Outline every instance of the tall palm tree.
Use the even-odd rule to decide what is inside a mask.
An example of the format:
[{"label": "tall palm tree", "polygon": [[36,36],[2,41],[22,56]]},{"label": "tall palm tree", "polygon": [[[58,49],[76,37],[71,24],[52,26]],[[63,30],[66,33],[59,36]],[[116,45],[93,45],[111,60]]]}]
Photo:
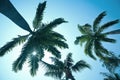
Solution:
[{"label": "tall palm tree", "polygon": [[79,71],[80,71],[85,68],[90,68],[89,63],[88,65],[85,61],[81,60],[77,62],[74,64],[74,62],[72,58],[72,53],[69,53],[64,61],[59,60],[58,58],[51,57],[51,58],[53,62],[53,64],[49,64],[45,62],[42,63],[46,66],[46,70],[47,68],[45,75],[48,76],[54,77],[54,78],[62,80],[67,80],[72,79],[70,80],[75,80],[74,75],[73,77],[72,71],[76,72]]},{"label": "tall palm tree", "polygon": [[107,32],[103,31],[110,27],[120,22],[119,21],[118,19],[117,19],[106,23],[102,25],[100,25],[101,20],[105,17],[103,16],[106,16],[106,12],[105,11],[101,13],[100,13],[94,21],[93,24],[94,25],[86,24],[82,26],[78,25],[78,28],[82,35],[77,37],[76,36],[75,44],[79,44],[80,42],[81,46],[84,42],[86,42],[85,45],[85,50],[84,50],[86,55],[90,56],[91,58],[96,59],[95,55],[93,55],[93,51],[96,55],[96,56],[100,58],[100,59],[104,58],[104,56],[110,55],[110,52],[105,48],[104,47],[102,44],[102,42],[104,42],[115,43],[116,41],[115,39],[109,38],[108,37],[109,35],[116,34],[120,34],[120,29],[115,30]]},{"label": "tall palm tree", "polygon": [[117,73],[110,74],[108,73],[100,73],[105,76],[104,80],[120,80],[120,75]]},{"label": "tall palm tree", "polygon": [[7,17],[20,27],[25,30],[30,31],[28,32],[32,32],[32,31],[29,26],[27,22],[25,20],[19,13],[9,0],[0,0],[0,13],[1,13]]},{"label": "tall palm tree", "polygon": [[[43,16],[44,11],[46,6],[46,1],[44,2],[39,4],[37,9],[35,17],[33,21],[33,26],[34,30],[30,33],[26,35],[20,36],[19,36],[16,38],[15,38],[11,41],[7,43],[7,44],[0,48],[0,56],[2,56],[6,54],[6,53],[10,51],[16,46],[19,44],[20,46],[20,44],[24,44],[22,48],[21,53],[19,57],[17,59],[13,64],[13,69],[16,73],[19,70],[21,70],[23,65],[27,59],[28,61],[29,59],[30,68],[31,66],[30,72],[33,77],[35,75],[37,70],[39,66],[39,64],[38,64],[40,60],[44,57],[44,51],[46,50],[50,52],[56,57],[61,58],[61,55],[58,49],[57,48],[57,47],[62,48],[68,48],[68,46],[66,42],[65,44],[66,38],[65,40],[64,36],[59,33],[56,32],[52,29],[63,23],[64,23],[68,22],[66,21],[62,18],[58,18],[54,20],[49,23],[44,23],[42,22]],[[33,55],[34,51],[36,54]]]}]

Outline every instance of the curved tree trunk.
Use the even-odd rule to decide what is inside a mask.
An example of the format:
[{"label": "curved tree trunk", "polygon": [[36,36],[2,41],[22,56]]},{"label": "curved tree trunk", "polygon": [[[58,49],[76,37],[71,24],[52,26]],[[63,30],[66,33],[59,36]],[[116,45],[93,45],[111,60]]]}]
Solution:
[{"label": "curved tree trunk", "polygon": [[28,31],[31,32],[32,32],[32,31],[29,26],[27,22],[25,20],[19,13],[11,3],[9,0],[0,0],[0,13],[1,13],[10,19],[16,24],[23,29]]}]

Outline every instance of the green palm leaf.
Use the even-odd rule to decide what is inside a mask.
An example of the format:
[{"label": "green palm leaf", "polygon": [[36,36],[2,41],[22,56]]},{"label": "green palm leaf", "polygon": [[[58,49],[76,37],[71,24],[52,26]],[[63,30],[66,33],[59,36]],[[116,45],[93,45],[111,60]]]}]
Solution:
[{"label": "green palm leaf", "polygon": [[115,30],[104,33],[105,35],[116,34],[120,34],[120,29],[116,29],[118,30]]},{"label": "green palm leaf", "polygon": [[22,36],[18,36],[17,38],[13,38],[13,40],[12,41],[7,43],[7,44],[0,48],[0,56],[2,56],[6,54],[4,53],[8,53],[7,52],[12,50],[13,48],[19,44],[19,45],[26,41],[27,40],[29,35],[26,35]]},{"label": "green palm leaf", "polygon": [[38,61],[39,63],[39,58],[35,55],[30,55],[30,61],[29,61],[31,69],[30,68],[30,72],[32,76],[36,75],[36,71],[37,71],[39,66]]},{"label": "green palm leaf", "polygon": [[93,40],[88,40],[90,41],[86,42],[85,46],[85,50],[84,50],[86,55],[87,55],[94,59],[95,60],[96,60],[95,56],[92,54],[92,50],[93,46],[92,47],[93,43]]},{"label": "green palm leaf", "polygon": [[90,70],[90,65],[85,62],[86,61],[81,60],[79,61],[73,66],[72,65],[72,70],[76,72],[76,71],[80,71],[84,69],[85,68],[89,68]]},{"label": "green palm leaf", "polygon": [[104,16],[106,16],[106,12],[105,11],[101,13],[100,13],[96,19],[94,20],[93,25],[93,30],[95,33],[98,29],[100,23]]},{"label": "green palm leaf", "polygon": [[58,25],[63,24],[61,23],[66,23],[68,21],[66,21],[62,18],[58,18],[54,20],[45,26],[42,30],[42,31],[46,31],[44,32],[51,30],[57,26]]},{"label": "green palm leaf", "polygon": [[28,57],[28,55],[32,53],[33,51],[33,49],[31,43],[26,43],[22,49],[21,53],[19,57],[17,59],[13,64],[13,71],[18,72],[16,71],[21,70],[23,65]]},{"label": "green palm leaf", "polygon": [[82,44],[90,39],[89,35],[83,35],[79,37],[76,37],[76,40],[74,42],[76,45],[80,43],[81,47],[82,45]]},{"label": "green palm leaf", "polygon": [[108,22],[100,27],[98,31],[99,32],[101,32],[106,29],[113,25],[118,24],[116,23],[120,23],[119,22],[118,18],[117,20],[115,20]]},{"label": "green palm leaf", "polygon": [[100,39],[105,42],[115,43],[116,41],[117,40],[113,39],[110,38],[105,37]]},{"label": "green palm leaf", "polygon": [[61,55],[57,48],[50,45],[49,44],[47,51],[51,52],[51,55],[52,53],[55,57],[60,58],[61,58]]},{"label": "green palm leaf", "polygon": [[45,76],[49,76],[53,77],[57,79],[61,79],[61,78],[63,74],[61,71],[50,71],[52,72],[47,72],[46,71]]},{"label": "green palm leaf", "polygon": [[34,29],[38,29],[40,26],[42,22],[41,22],[43,18],[43,13],[45,9],[46,5],[46,1],[42,2],[44,3],[39,3],[36,13],[35,17],[33,21],[33,25]]}]

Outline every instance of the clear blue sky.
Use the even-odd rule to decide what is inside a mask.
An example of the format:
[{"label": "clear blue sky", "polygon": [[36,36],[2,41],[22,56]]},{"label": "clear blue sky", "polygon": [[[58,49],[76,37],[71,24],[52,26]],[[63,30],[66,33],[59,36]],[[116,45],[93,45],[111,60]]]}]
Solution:
[{"label": "clear blue sky", "polygon": [[[80,35],[80,33],[77,28],[77,24],[81,24],[82,25],[86,23],[88,23],[92,24],[93,20],[95,19],[97,15],[103,11],[107,11],[107,16],[104,18],[102,23],[105,22],[116,19],[120,19],[120,0],[47,0],[47,5],[46,9],[44,13],[44,17],[43,22],[49,22],[55,19],[56,18],[62,17],[66,20],[70,22],[68,23],[66,23],[59,26],[55,29],[57,31],[64,35],[67,40],[67,42],[69,45],[69,49],[61,50],[63,57],[62,59],[64,59],[67,54],[67,53],[72,52],[73,54],[73,58],[77,61],[81,59],[82,59],[91,64],[92,69],[91,70],[87,69],[84,70],[79,73],[73,73],[76,79],[77,80],[103,80],[103,76],[98,73],[102,72],[106,72],[107,71],[105,68],[101,67],[101,63],[99,61],[95,61],[88,57],[89,56],[84,55],[84,47],[82,47],[74,45],[74,40],[77,38],[75,37]],[[18,72],[19,73],[14,73],[12,70],[12,64],[16,59],[19,56],[21,47],[22,46],[14,48],[11,52],[10,52],[5,55],[6,56],[0,57],[0,80],[49,80],[54,80],[53,78],[44,76],[44,70],[40,67],[35,77],[31,77],[30,73],[29,72],[29,65],[26,63],[23,68],[23,70]],[[27,34],[27,32],[23,30],[7,18],[4,15],[0,14],[0,47],[1,47],[7,42],[11,40],[13,38],[18,36],[16,35],[22,35]],[[29,24],[32,29],[32,21],[35,15],[36,9],[39,3],[39,2],[43,2],[45,0],[10,0],[12,3],[20,13],[26,20]],[[120,35],[116,35],[118,36],[111,36],[118,40],[116,44],[105,44],[105,47],[110,50],[114,51],[116,53],[120,53],[120,40],[117,38],[120,38]],[[109,30],[116,29],[120,28],[120,24],[118,24],[110,28],[109,29]]]}]

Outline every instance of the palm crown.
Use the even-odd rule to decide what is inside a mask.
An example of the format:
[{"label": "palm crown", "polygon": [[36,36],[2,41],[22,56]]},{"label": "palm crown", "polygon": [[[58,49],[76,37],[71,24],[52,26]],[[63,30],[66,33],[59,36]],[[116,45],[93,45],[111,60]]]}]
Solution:
[{"label": "palm crown", "polygon": [[53,62],[53,64],[49,64],[45,62],[42,63],[46,66],[46,70],[47,69],[45,74],[46,76],[50,76],[55,78],[69,80],[69,79],[74,80],[75,80],[74,75],[73,77],[72,71],[76,72],[79,71],[80,71],[85,68],[90,68],[90,65],[85,62],[86,61],[81,60],[77,62],[74,64],[74,62],[72,58],[72,53],[69,53],[64,61],[59,60],[58,58],[51,57],[51,58]]},{"label": "palm crown", "polygon": [[[96,55],[97,56],[101,58],[99,59],[102,59],[106,56],[110,55],[110,53],[107,49],[102,46],[102,42],[106,42],[115,43],[116,41],[115,39],[109,38],[108,39],[108,35],[113,34],[120,34],[120,29],[115,30],[107,32],[105,32],[103,31],[113,25],[117,24],[119,21],[118,19],[116,20],[111,21],[104,24],[100,26],[100,23],[104,16],[106,16],[106,12],[105,11],[103,12],[102,13],[98,15],[98,17],[94,20],[93,25],[87,24],[86,24],[82,26],[78,25],[78,27],[79,31],[83,34],[82,35],[76,38],[75,43],[75,44],[79,44],[79,42],[82,46],[82,43],[86,42],[85,45],[85,54],[89,55],[91,58],[96,59],[96,58],[93,54],[93,52],[94,50],[94,52]],[[91,49],[95,49],[93,50]]]},{"label": "palm crown", "polygon": [[[57,47],[62,48],[68,48],[67,42],[66,44],[65,42],[66,40],[63,35],[60,34],[52,30],[56,27],[56,26],[66,22],[63,18],[58,18],[47,24],[43,23],[42,22],[43,17],[43,13],[45,9],[46,5],[46,1],[44,2],[39,4],[37,9],[35,17],[33,21],[33,26],[34,30],[29,34],[21,36],[19,36],[16,38],[15,38],[11,41],[7,43],[7,44],[0,48],[0,56],[2,56],[9,51],[11,51],[16,45],[24,43],[23,47],[22,48],[21,53],[19,57],[17,59],[13,64],[13,69],[16,73],[19,70],[21,70],[23,65],[27,59],[28,60],[29,60],[30,67],[31,67],[30,71],[33,76],[35,75],[37,70],[39,66],[39,64],[38,64],[40,60],[44,57],[44,50],[46,50],[50,52],[56,57],[61,58],[61,55],[58,49],[57,48]],[[33,53],[36,52],[36,55],[31,54]]]}]

